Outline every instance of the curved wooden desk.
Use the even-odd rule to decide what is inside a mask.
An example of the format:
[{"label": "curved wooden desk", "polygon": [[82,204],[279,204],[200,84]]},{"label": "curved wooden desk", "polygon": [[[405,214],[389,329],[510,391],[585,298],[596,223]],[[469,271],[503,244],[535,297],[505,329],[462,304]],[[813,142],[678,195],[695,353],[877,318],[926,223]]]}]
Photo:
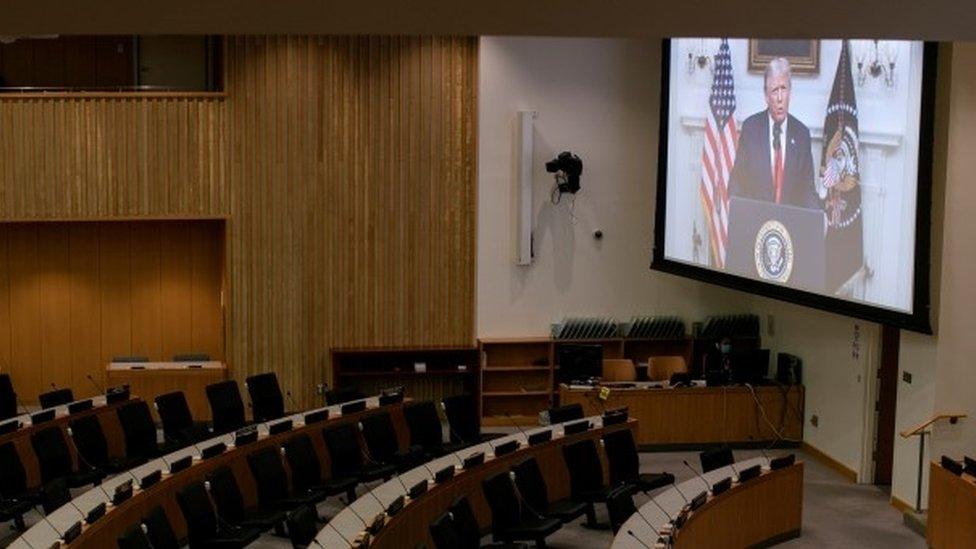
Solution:
[{"label": "curved wooden desk", "polygon": [[[86,525],[79,537],[69,544],[70,548],[95,549],[115,545],[117,537],[134,524],[138,523],[154,506],[163,506],[178,538],[186,538],[186,523],[176,501],[176,493],[186,485],[203,479],[214,470],[225,465],[233,470],[243,495],[245,507],[257,504],[256,486],[245,458],[254,451],[271,446],[277,446],[297,435],[308,434],[322,463],[324,477],[328,479],[330,463],[321,430],[329,426],[356,421],[365,416],[383,411],[390,412],[400,447],[406,449],[408,441],[407,427],[402,411],[403,403],[379,407],[376,397],[367,398],[367,410],[339,417],[340,406],[329,406],[330,418],[326,421],[303,426],[300,422],[312,410],[258,425],[259,440],[240,447],[233,447],[234,434],[222,435],[170,454],[105,481],[101,487],[93,487],[49,515],[48,520],[36,523],[9,547],[14,548],[49,547],[61,537],[61,533],[98,504],[108,502],[116,486],[158,470],[163,472],[162,480],[145,490],[136,489],[132,497],[118,506],[109,506],[106,515],[91,525]],[[223,454],[204,461],[199,460],[199,450],[223,441],[229,447]],[[192,467],[174,474],[168,474],[168,464],[187,455],[194,456]],[[289,431],[269,436],[267,426],[290,418],[297,426]]]},{"label": "curved wooden desk", "polygon": [[[533,446],[524,446],[515,452],[496,459],[489,457],[484,464],[465,471],[458,469],[453,479],[433,486],[416,500],[408,500],[402,511],[390,518],[373,539],[370,547],[380,549],[424,546],[433,547],[433,542],[429,535],[428,525],[462,495],[467,496],[483,532],[491,526],[491,513],[482,491],[481,481],[500,471],[505,471],[515,464],[531,456],[536,458],[548,486],[550,499],[561,499],[569,496],[569,475],[561,451],[562,445],[582,439],[599,439],[604,433],[621,429],[635,429],[636,421],[632,419],[625,423],[604,427],[600,416],[588,418],[595,427],[585,432],[562,437],[562,425],[555,426],[553,440]],[[396,478],[375,488],[339,513],[315,538],[321,547],[332,549],[348,548],[365,529],[361,517],[369,520],[380,512],[395,498],[406,493],[404,488],[424,479],[431,481],[432,473],[452,464],[458,464],[463,458],[480,451],[488,457],[490,448],[511,440],[525,441],[525,435],[519,433],[458,451],[456,456],[446,456],[401,474],[399,482]],[[545,429],[527,429],[526,434]]]},{"label": "curved wooden desk", "polygon": [[930,465],[927,539],[930,547],[938,549],[947,548],[976,547],[976,523],[973,519],[976,514],[976,478],[965,473],[958,477],[942,467],[940,463],[933,461]]},{"label": "curved wooden desk", "polygon": [[[760,476],[740,484],[735,484],[727,491],[717,496],[710,496],[706,503],[688,515],[685,524],[673,535],[673,546],[678,549],[717,548],[735,548],[771,545],[800,536],[802,520],[803,462],[775,471],[764,470]],[[654,546],[658,536],[653,530],[661,530],[668,521],[661,507],[674,517],[686,503],[674,487],[663,492],[642,506],[621,528],[613,542],[612,549],[643,549]],[[701,479],[694,477],[677,486],[689,499],[704,490],[705,486]],[[722,468],[704,475],[710,485],[726,477],[735,475],[733,468]],[[736,463],[735,469],[740,471],[758,463],[765,464],[765,459],[759,458]],[[627,532],[632,531],[639,541]]]}]

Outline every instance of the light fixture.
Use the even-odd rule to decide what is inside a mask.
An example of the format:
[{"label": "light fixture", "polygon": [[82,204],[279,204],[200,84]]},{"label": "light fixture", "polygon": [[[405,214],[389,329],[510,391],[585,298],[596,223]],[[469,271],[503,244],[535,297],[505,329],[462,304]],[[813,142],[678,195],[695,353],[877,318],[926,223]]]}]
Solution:
[{"label": "light fixture", "polygon": [[883,82],[886,87],[893,88],[895,84],[895,73],[897,58],[897,50],[889,45],[878,40],[873,40],[871,45],[860,50],[856,55],[856,78],[858,86],[864,86],[869,80]]},{"label": "light fixture", "polygon": [[687,70],[689,75],[693,75],[698,70],[706,70],[711,71],[712,68],[713,58],[709,53],[705,43],[705,38],[699,40],[698,45],[689,49],[687,55]]}]

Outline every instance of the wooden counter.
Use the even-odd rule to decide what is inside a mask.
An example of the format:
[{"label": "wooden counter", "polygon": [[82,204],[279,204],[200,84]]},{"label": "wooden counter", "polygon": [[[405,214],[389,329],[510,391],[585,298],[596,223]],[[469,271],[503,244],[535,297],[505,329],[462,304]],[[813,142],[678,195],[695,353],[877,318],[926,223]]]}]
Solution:
[{"label": "wooden counter", "polygon": [[154,399],[159,395],[178,390],[183,391],[195,421],[211,421],[211,414],[205,391],[205,386],[227,379],[228,372],[225,364],[217,361],[203,361],[201,362],[162,362],[110,363],[106,368],[106,387],[128,385],[132,393],[141,396],[149,403],[155,421],[160,421],[153,405]]},{"label": "wooden counter", "polygon": [[948,471],[935,461],[930,464],[928,521],[927,534],[929,546],[938,549],[976,548],[976,520],[976,478],[967,475],[957,476]]},{"label": "wooden counter", "polygon": [[599,414],[604,409],[628,407],[630,416],[639,422],[636,437],[637,444],[643,448],[726,443],[744,443],[777,440],[776,435],[764,418],[756,399],[761,404],[767,418],[786,439],[802,440],[803,428],[804,391],[802,386],[777,387],[771,386],[755,387],[755,399],[752,390],[745,386],[716,387],[612,389],[607,401],[598,400],[598,389],[573,389],[561,384],[559,391],[560,405],[582,403],[585,415]]}]

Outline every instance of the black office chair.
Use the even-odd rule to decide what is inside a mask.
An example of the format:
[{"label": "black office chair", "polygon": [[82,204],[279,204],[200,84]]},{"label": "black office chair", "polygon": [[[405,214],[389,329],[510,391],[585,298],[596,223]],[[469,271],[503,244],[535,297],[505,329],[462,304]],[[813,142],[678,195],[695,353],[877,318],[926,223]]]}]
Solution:
[{"label": "black office chair", "polygon": [[210,473],[208,477],[210,495],[222,520],[232,525],[253,528],[263,532],[274,528],[278,534],[284,534],[283,525],[286,517],[284,512],[259,508],[245,509],[244,500],[233,471],[227,466],[222,466]]},{"label": "black office chair", "polygon": [[213,431],[216,435],[234,431],[246,425],[244,404],[237,385],[233,380],[227,380],[206,386],[206,394],[211,410]]},{"label": "black office chair", "polygon": [[481,423],[477,400],[470,394],[460,394],[443,399],[442,407],[449,426],[451,443],[474,444],[504,436],[502,433],[496,433],[482,434],[481,429]]},{"label": "black office chair", "polygon": [[127,457],[131,459],[138,459],[147,460],[161,455],[162,451],[157,441],[157,430],[147,403],[141,400],[132,400],[119,407],[116,411],[123,433]]},{"label": "black office chair", "polygon": [[271,372],[247,377],[245,382],[251,401],[253,419],[257,422],[265,422],[283,417],[285,413],[283,396],[275,373]]},{"label": "black office chair", "polygon": [[143,525],[146,529],[146,535],[153,549],[179,549],[181,546],[164,509],[160,506],[155,506],[143,520]]},{"label": "black office chair", "polygon": [[302,505],[314,505],[329,497],[324,491],[316,488],[309,488],[292,492],[289,489],[288,477],[281,460],[280,450],[276,447],[270,447],[251,453],[247,458],[248,464],[256,485],[259,504],[264,508],[288,511],[292,511]]},{"label": "black office chair", "polygon": [[603,484],[603,470],[595,442],[591,439],[586,439],[562,446],[562,452],[569,474],[571,499],[591,504],[587,512],[586,526],[598,529],[601,525],[597,523],[592,503],[605,503],[610,489]]},{"label": "black office chair", "polygon": [[71,489],[91,484],[99,484],[105,476],[104,472],[80,462],[77,471],[74,467],[72,457],[63,429],[59,426],[51,426],[31,434],[31,443],[40,467],[42,485],[57,479],[64,478]]},{"label": "black office chair", "polygon": [[360,423],[364,442],[370,458],[375,462],[393,465],[399,473],[420,465],[425,460],[422,447],[414,444],[404,451],[399,449],[397,436],[388,412],[382,411],[362,417]]},{"label": "black office chair", "polygon": [[341,404],[352,401],[367,398],[362,392],[355,388],[349,387],[344,388],[338,388],[326,391],[325,396],[326,404],[330,406]]},{"label": "black office chair", "polygon": [[140,522],[128,528],[123,534],[117,538],[117,544],[119,549],[155,549],[151,543],[143,529],[143,526]]},{"label": "black office chair", "polygon": [[13,387],[9,374],[0,374],[0,421],[18,416],[18,399]]},{"label": "black office chair", "polygon": [[482,480],[483,492],[492,514],[491,526],[493,538],[497,541],[511,542],[516,541],[534,541],[537,547],[546,547],[545,539],[561,528],[562,523],[557,519],[541,517],[521,504],[510,478],[508,471],[503,471]]},{"label": "black office chair", "polygon": [[428,457],[438,457],[459,450],[465,446],[461,443],[444,443],[442,425],[435,404],[431,401],[421,401],[409,405],[403,408],[410,435],[410,444],[420,446]]},{"label": "black office chair", "polygon": [[69,388],[62,388],[43,393],[38,396],[39,403],[42,409],[50,408],[66,404],[74,401],[73,391]]},{"label": "black office chair", "polygon": [[612,489],[608,495],[606,503],[610,522],[613,533],[616,535],[620,528],[636,511],[636,507],[633,500],[631,488],[625,484]]},{"label": "black office chair", "polygon": [[726,445],[721,447],[700,452],[699,456],[702,469],[704,473],[734,464],[734,457],[731,448]]},{"label": "black office chair", "polygon": [[310,546],[318,533],[318,528],[317,521],[318,517],[317,512],[313,507],[304,504],[288,514],[286,523],[290,540],[294,549],[304,549]]},{"label": "black office chair", "polygon": [[576,420],[584,419],[584,411],[582,405],[577,403],[551,408],[548,411],[549,420],[551,425]]},{"label": "black office chair", "polygon": [[153,402],[161,420],[165,440],[177,446],[186,446],[209,438],[211,433],[205,422],[195,422],[190,411],[185,395],[182,391],[174,391],[157,396]]},{"label": "black office chair", "polygon": [[235,527],[226,525],[219,522],[206,490],[202,482],[198,482],[186,486],[177,492],[176,499],[186,523],[188,536],[191,548],[242,548],[253,542],[260,536],[260,532],[255,529]]},{"label": "black office chair", "polygon": [[137,456],[117,458],[108,456],[108,444],[97,415],[90,414],[70,422],[69,433],[82,461],[94,467],[113,474],[130,469],[144,463],[145,459]]},{"label": "black office chair", "polygon": [[56,510],[71,501],[71,495],[66,478],[59,478],[43,484],[41,491],[41,504],[45,515],[49,515]]},{"label": "black office chair", "polygon": [[334,477],[327,480],[323,479],[321,463],[309,436],[304,433],[293,437],[282,445],[284,455],[289,464],[292,482],[295,492],[300,493],[311,493],[322,492],[327,497],[345,493],[349,502],[356,500],[356,487],[359,479],[353,478]]},{"label": "black office chair", "polygon": [[622,484],[630,485],[645,493],[672,484],[675,479],[673,475],[667,472],[657,473],[640,473],[639,469],[640,465],[638,452],[632,431],[628,429],[621,429],[603,435],[604,447],[608,463],[610,486],[615,487]]},{"label": "black office chair", "polygon": [[559,519],[563,523],[568,523],[584,515],[593,515],[593,503],[587,502],[575,501],[571,499],[565,499],[561,501],[549,502],[548,487],[536,460],[534,457],[530,457],[512,467],[512,472],[514,473],[516,486],[525,503],[534,510],[548,517]]},{"label": "black office chair", "polygon": [[460,496],[449,506],[448,511],[451,515],[461,549],[491,548],[496,549],[524,549],[526,545],[519,543],[506,543],[502,542],[489,544],[481,544],[481,528],[466,496]]},{"label": "black office chair", "polygon": [[18,530],[25,530],[25,525],[23,519],[23,515],[32,509],[35,504],[41,500],[41,494],[39,490],[29,490],[27,484],[27,475],[14,442],[12,441],[0,445],[0,499],[0,520],[13,520]]},{"label": "black office chair", "polygon": [[389,480],[396,473],[395,466],[368,462],[364,458],[364,453],[360,445],[358,425],[351,423],[344,423],[339,425],[326,428],[322,431],[331,462],[331,471],[333,478],[356,478],[361,483],[373,482],[380,479]]},{"label": "black office chair", "polygon": [[428,527],[431,538],[433,540],[435,549],[462,549],[457,527],[450,512],[445,512],[437,517]]}]

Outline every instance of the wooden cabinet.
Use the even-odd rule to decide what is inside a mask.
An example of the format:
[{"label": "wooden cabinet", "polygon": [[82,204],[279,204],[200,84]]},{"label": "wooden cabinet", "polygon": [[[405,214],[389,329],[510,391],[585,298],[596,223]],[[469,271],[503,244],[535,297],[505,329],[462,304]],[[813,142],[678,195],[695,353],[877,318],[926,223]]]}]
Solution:
[{"label": "wooden cabinet", "polygon": [[[464,393],[478,394],[478,348],[459,346],[455,347],[385,347],[363,348],[332,348],[330,354],[333,387],[355,387],[365,394],[376,394],[389,387],[403,385],[408,395],[415,400],[440,400],[447,396]],[[417,371],[416,364],[423,364],[423,371]]]}]

